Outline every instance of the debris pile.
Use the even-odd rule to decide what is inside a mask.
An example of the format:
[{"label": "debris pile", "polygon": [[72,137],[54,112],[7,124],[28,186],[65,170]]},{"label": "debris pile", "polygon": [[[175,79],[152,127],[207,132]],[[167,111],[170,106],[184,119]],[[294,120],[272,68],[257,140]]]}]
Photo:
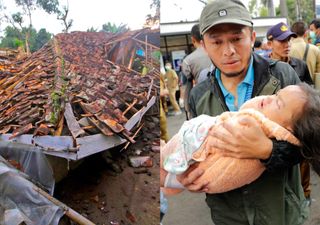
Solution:
[{"label": "debris pile", "polygon": [[[151,32],[153,35],[160,31],[140,30],[117,35],[104,33],[84,32],[76,32],[69,34],[59,34],[38,51],[26,58],[12,61],[4,67],[0,67],[0,134],[12,133],[11,139],[23,134],[33,134],[34,136],[49,135],[59,136],[64,135],[76,138],[100,133],[109,136],[115,133],[134,143],[133,135],[125,126],[129,119],[146,105],[152,96],[158,95],[159,62],[151,55],[160,49],[147,40]],[[150,69],[145,76],[135,69],[133,65],[136,58],[142,57],[136,53],[141,49],[144,55],[143,64]]]}]

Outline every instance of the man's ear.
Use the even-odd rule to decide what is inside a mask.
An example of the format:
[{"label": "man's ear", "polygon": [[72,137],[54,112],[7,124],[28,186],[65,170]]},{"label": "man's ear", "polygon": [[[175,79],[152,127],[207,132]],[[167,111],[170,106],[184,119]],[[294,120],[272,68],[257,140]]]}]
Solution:
[{"label": "man's ear", "polygon": [[202,48],[207,52],[204,40],[201,40],[200,43]]},{"label": "man's ear", "polygon": [[196,41],[194,37],[191,37],[192,44],[195,46]]},{"label": "man's ear", "polygon": [[251,38],[251,44],[252,48],[253,48],[256,38],[256,32],[254,31],[252,31]]}]

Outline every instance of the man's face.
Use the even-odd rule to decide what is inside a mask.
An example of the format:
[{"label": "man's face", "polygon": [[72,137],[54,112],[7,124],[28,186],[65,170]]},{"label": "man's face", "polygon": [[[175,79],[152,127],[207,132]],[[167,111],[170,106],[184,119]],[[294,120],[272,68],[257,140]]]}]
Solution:
[{"label": "man's face", "polygon": [[251,31],[250,28],[242,25],[234,24],[221,24],[215,26],[205,33],[203,37],[203,46],[206,51],[216,67],[220,69],[223,74],[229,77],[232,77],[240,75],[244,76],[246,72],[249,65],[249,60],[251,56],[252,47],[254,43],[255,39],[255,32]]},{"label": "man's face", "polygon": [[251,99],[244,104],[240,109],[251,108],[255,109],[262,113],[271,120],[275,122],[288,129],[292,129],[293,123],[301,114],[303,110],[303,106],[304,106],[307,100],[306,94],[302,90],[299,86],[291,85],[284,88],[279,91],[275,95],[263,96],[259,96]]},{"label": "man's face", "polygon": [[272,58],[279,59],[283,58],[287,58],[289,55],[289,54],[291,47],[290,38],[292,37],[288,37],[288,38],[282,41],[275,40],[268,41],[268,44],[272,50]]},{"label": "man's face", "polygon": [[320,31],[319,32],[320,29],[317,29],[314,24],[311,24],[309,27],[310,31],[311,31],[315,32],[316,36],[318,36],[320,36],[320,35],[319,35]]}]

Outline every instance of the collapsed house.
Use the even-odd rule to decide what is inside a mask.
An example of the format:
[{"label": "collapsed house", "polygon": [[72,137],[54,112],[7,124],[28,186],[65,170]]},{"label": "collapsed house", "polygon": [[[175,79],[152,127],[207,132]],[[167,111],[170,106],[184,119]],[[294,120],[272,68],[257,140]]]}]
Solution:
[{"label": "collapsed house", "polygon": [[[94,224],[57,200],[53,198],[42,189],[52,194],[54,189],[53,171],[47,160],[49,158],[77,160],[98,152],[106,150],[125,142],[134,142],[134,138],[141,127],[140,120],[148,109],[154,104],[159,88],[159,62],[156,57],[159,49],[159,30],[140,30],[119,34],[76,32],[69,34],[59,34],[39,50],[26,58],[17,51],[5,49],[0,51],[0,155],[1,183],[0,187],[2,195],[0,200],[1,224],[58,224],[63,214],[80,224]],[[61,161],[57,161],[56,169],[63,167]]]},{"label": "collapsed house", "polygon": [[159,61],[157,57],[159,50],[159,30],[152,30],[144,29],[120,34],[111,34],[100,32],[75,32],[68,34],[58,34],[48,43],[39,50],[28,57],[12,61],[4,61],[0,65],[0,140],[8,141],[13,140],[21,143],[32,144],[42,149],[45,153],[69,159],[76,160],[128,141],[134,142],[135,133],[139,128],[139,123],[144,113],[153,105],[158,94],[159,80]]}]

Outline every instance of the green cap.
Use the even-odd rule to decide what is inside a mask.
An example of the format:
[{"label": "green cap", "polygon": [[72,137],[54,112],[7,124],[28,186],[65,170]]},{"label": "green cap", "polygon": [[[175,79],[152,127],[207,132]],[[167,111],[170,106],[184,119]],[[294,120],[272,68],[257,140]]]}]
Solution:
[{"label": "green cap", "polygon": [[218,24],[226,23],[241,24],[239,25],[251,26],[253,25],[251,16],[248,10],[240,0],[216,0],[206,5],[201,14],[200,19],[200,31],[202,35],[212,27]]}]

